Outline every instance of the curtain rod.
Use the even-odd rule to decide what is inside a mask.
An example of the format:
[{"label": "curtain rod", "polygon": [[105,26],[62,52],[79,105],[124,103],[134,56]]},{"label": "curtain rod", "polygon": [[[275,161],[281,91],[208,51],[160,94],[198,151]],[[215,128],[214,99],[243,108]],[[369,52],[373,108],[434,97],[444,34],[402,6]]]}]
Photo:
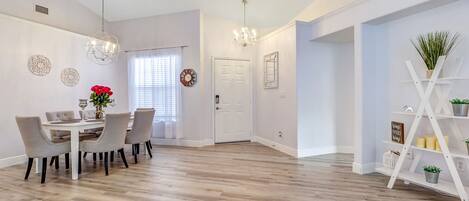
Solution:
[{"label": "curtain rod", "polygon": [[160,47],[155,48],[139,49],[131,50],[127,50],[123,51],[126,53],[131,52],[148,51],[155,50],[164,49],[179,48],[185,48],[190,46],[184,45],[180,46],[176,46]]}]

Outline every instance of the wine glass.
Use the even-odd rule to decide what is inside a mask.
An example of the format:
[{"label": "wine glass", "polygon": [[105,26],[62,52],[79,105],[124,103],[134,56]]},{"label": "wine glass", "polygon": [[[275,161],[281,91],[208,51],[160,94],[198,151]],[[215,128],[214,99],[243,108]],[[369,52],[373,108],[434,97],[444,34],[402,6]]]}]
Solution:
[{"label": "wine glass", "polygon": [[86,99],[79,99],[79,106],[81,109],[82,113],[81,118],[81,120],[85,120],[85,115],[84,111],[85,109],[88,105],[88,100]]}]

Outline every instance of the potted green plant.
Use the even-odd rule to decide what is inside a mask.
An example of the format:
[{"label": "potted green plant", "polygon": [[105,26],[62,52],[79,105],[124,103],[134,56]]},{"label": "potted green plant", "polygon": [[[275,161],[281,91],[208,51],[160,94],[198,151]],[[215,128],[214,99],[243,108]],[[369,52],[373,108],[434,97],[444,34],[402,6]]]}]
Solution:
[{"label": "potted green plant", "polygon": [[438,183],[439,175],[441,171],[441,169],[439,167],[432,165],[428,166],[426,166],[424,167],[426,182],[434,184],[436,184]]},{"label": "potted green plant", "polygon": [[427,68],[427,78],[430,78],[436,66],[437,61],[439,57],[444,55],[448,56],[453,49],[455,45],[458,40],[459,36],[457,33],[453,35],[448,32],[444,32],[436,31],[438,32],[433,32],[421,35],[418,36],[416,41],[412,41],[413,46],[414,46],[425,63]]},{"label": "potted green plant", "polygon": [[469,99],[463,99],[455,98],[451,100],[450,101],[450,102],[452,105],[453,112],[454,116],[461,116],[465,117],[468,116],[469,104]]}]

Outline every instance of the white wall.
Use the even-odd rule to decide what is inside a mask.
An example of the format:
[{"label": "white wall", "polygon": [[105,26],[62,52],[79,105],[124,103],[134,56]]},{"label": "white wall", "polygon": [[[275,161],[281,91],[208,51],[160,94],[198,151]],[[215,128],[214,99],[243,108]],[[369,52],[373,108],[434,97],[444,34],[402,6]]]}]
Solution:
[{"label": "white wall", "polygon": [[344,153],[353,153],[354,137],[355,133],[353,132],[355,125],[353,120],[355,115],[354,105],[355,107],[354,68],[354,47],[353,43],[337,43],[334,48],[336,49],[335,59],[334,74],[335,95],[334,99],[335,109],[335,123],[336,121],[335,133],[336,139],[335,144],[339,152]]},{"label": "white wall", "polygon": [[314,0],[311,4],[301,11],[293,20],[296,21],[303,21],[307,22],[312,21],[323,16],[342,8],[349,6],[350,6],[359,2],[363,0]]},{"label": "white wall", "polygon": [[[258,56],[256,69],[257,79],[255,83],[256,99],[255,121],[256,127],[255,136],[268,141],[264,141],[270,145],[275,144],[291,154],[296,156],[297,142],[297,108],[296,77],[296,24],[291,24],[265,37],[258,42]],[[279,89],[264,89],[263,81],[264,67],[263,60],[265,55],[272,53],[278,51],[279,53]],[[283,132],[283,137],[278,137],[278,132]]]},{"label": "white wall", "polygon": [[298,24],[297,39],[297,80],[298,112],[298,148],[299,156],[308,156],[332,153],[348,153],[353,152],[354,104],[354,81],[353,68],[354,64],[353,43],[322,42],[310,41],[310,35],[311,33],[310,24]]},{"label": "white wall", "polygon": [[298,148],[299,156],[301,157],[335,152],[335,143],[336,139],[334,134],[335,128],[334,98],[335,94],[334,79],[335,50],[333,46],[325,43],[311,42],[310,37],[311,30],[309,24],[299,24],[297,35],[297,74],[296,81],[298,108],[297,107],[298,116],[298,120],[297,124],[298,128]]},{"label": "white wall", "polygon": [[[0,132],[3,138],[0,142],[0,163],[6,162],[9,158],[24,154],[24,148],[15,120],[16,115],[39,116],[45,120],[45,111],[73,110],[78,114],[78,98],[89,98],[91,86],[97,84],[107,85],[113,88],[117,104],[116,108],[108,108],[108,112],[124,111],[128,110],[126,75],[126,69],[122,69],[117,66],[99,66],[89,61],[84,48],[88,37],[43,25],[3,15],[0,15],[0,26],[2,30],[0,34],[0,77],[0,86],[2,86],[2,96],[0,103],[3,107],[0,117]],[[29,72],[27,64],[29,57],[35,54],[46,55],[52,61],[52,71],[47,76],[41,77],[36,76]],[[69,67],[77,68],[80,74],[80,83],[75,87],[65,87],[60,80],[61,70]]]},{"label": "white wall", "polygon": [[[101,22],[101,17],[97,15],[87,8],[83,6],[74,0],[13,0],[0,0],[0,13],[4,13],[9,15],[44,24],[70,31],[87,35],[93,35],[100,30]],[[49,15],[34,12],[34,5],[36,4],[50,8],[49,9]]]}]

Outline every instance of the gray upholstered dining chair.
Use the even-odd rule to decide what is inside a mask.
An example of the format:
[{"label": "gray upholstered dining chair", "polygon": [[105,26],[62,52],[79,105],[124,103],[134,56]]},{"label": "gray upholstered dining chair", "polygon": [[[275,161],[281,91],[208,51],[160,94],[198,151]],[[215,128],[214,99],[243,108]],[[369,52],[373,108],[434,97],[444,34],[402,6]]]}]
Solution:
[{"label": "gray upholstered dining chair", "polygon": [[87,110],[83,111],[79,111],[80,118],[83,119],[83,118],[86,119],[95,119],[96,117],[96,111],[94,110]]},{"label": "gray upholstered dining chair", "polygon": [[[72,111],[59,111],[55,112],[46,112],[46,117],[47,121],[73,121],[75,118],[75,113]],[[51,130],[50,132],[51,136],[51,139],[55,141],[57,140],[58,141],[62,140],[66,138],[70,138],[71,133],[68,131]]]},{"label": "gray upholstered dining chair", "polygon": [[[143,111],[147,110],[151,110],[155,111],[155,108],[137,108],[136,111],[142,111],[143,109]],[[150,139],[148,142],[150,149],[152,149],[152,144]]]},{"label": "gray upholstered dining chair", "polygon": [[128,144],[132,144],[132,153],[136,164],[138,161],[137,157],[139,153],[140,144],[145,144],[150,158],[152,157],[150,146],[150,140],[152,132],[152,128],[155,110],[137,110],[134,114],[134,121],[131,130],[127,132],[125,143]]},{"label": "gray upholstered dining chair", "polygon": [[109,164],[108,157],[109,152],[116,150],[118,150],[126,168],[129,168],[125,157],[124,150],[125,143],[126,131],[130,117],[130,113],[121,113],[119,114],[107,114],[105,120],[105,124],[103,132],[100,137],[95,140],[85,140],[80,142],[79,161],[79,174],[81,171],[81,152],[98,153],[104,153],[105,174],[108,175]]},{"label": "gray upholstered dining chair", "polygon": [[[75,119],[75,115],[74,111],[56,111],[54,112],[46,112],[46,117],[47,121],[80,121],[80,119]],[[52,141],[55,142],[60,142],[69,141],[69,140],[71,136],[71,132],[69,131],[53,130],[50,131]],[[101,132],[102,129],[91,129],[89,130],[85,130],[85,132],[80,132],[80,140],[90,139],[98,137]],[[58,156],[51,158],[50,165],[52,165],[55,161],[55,168],[58,169],[59,167],[59,158]],[[93,158],[96,159],[96,157]]]},{"label": "gray upholstered dining chair", "polygon": [[66,163],[67,169],[69,162],[69,152],[71,151],[70,142],[54,143],[47,137],[46,133],[42,127],[41,121],[39,117],[16,117],[16,120],[25,148],[26,155],[28,156],[28,163],[27,170],[25,176],[25,180],[27,180],[29,176],[34,158],[42,159],[42,166],[41,183],[45,182],[47,166],[47,157],[51,157],[60,156],[61,154],[65,154]]}]

